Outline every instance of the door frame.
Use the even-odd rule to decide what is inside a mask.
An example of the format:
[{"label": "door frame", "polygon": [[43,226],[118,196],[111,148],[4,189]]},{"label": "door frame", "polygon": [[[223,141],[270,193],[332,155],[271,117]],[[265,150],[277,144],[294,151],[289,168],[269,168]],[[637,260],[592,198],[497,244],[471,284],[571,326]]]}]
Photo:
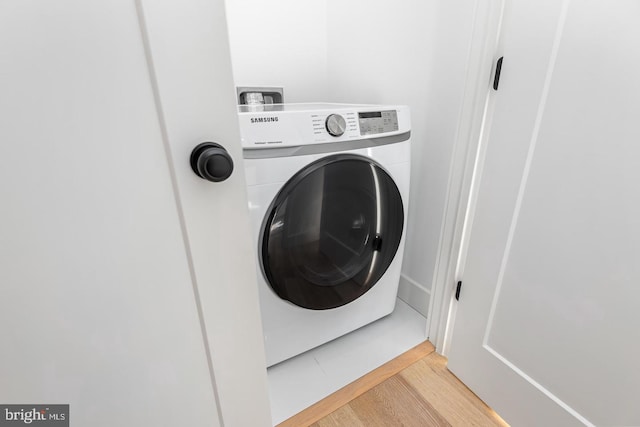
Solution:
[{"label": "door frame", "polygon": [[474,202],[473,198],[476,179],[481,174],[482,160],[493,111],[495,92],[492,87],[496,61],[501,56],[502,48],[501,32],[504,15],[508,0],[476,0],[472,33],[469,49],[462,107],[460,112],[448,182],[447,196],[440,234],[440,240],[433,280],[433,291],[428,312],[427,335],[438,352],[446,356],[450,347],[452,327],[457,307],[454,300],[457,283],[462,277],[468,239],[468,230],[472,223]]}]

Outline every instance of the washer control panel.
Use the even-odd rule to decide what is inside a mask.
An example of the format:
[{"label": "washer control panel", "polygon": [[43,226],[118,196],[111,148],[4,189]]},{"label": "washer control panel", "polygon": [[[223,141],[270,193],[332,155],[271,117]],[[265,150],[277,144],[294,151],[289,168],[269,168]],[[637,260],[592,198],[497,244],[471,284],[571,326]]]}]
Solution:
[{"label": "washer control panel", "polygon": [[388,110],[384,111],[358,112],[358,118],[361,135],[370,135],[374,134],[398,131],[399,128],[398,121],[397,111],[393,110]]},{"label": "washer control panel", "polygon": [[369,139],[376,139],[411,132],[409,108],[405,106],[383,105],[329,104],[278,104],[253,106],[249,105],[238,106],[242,143],[244,149],[263,149],[269,147],[296,147],[312,144],[338,143]]}]

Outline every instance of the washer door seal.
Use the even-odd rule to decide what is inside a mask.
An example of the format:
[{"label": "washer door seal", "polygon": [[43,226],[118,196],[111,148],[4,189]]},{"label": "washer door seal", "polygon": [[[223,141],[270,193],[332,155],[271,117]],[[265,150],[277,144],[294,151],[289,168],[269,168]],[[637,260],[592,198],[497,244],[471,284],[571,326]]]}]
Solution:
[{"label": "washer door seal", "polygon": [[370,158],[348,154],[337,154],[320,159],[301,170],[285,184],[268,209],[262,228],[260,244],[262,270],[269,285],[279,297],[301,307],[317,310],[336,308],[355,300],[372,288],[384,274],[394,258],[401,240],[404,221],[404,209],[400,192],[390,175],[377,163]]}]

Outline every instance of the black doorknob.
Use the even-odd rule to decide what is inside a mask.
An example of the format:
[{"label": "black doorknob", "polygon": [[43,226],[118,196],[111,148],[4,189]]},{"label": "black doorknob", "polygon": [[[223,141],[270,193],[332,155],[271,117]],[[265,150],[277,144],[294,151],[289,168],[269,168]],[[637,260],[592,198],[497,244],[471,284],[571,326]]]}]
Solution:
[{"label": "black doorknob", "polygon": [[204,179],[209,181],[216,182],[224,181],[232,174],[233,168],[233,160],[225,148],[218,144],[213,142],[203,142],[195,147],[192,151],[190,161],[191,167],[195,174]]}]

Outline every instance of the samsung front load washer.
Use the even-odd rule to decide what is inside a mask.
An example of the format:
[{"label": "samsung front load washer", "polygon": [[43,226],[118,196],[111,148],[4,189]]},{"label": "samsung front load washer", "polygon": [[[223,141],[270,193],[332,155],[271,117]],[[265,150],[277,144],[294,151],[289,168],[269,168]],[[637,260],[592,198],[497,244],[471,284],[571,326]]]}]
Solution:
[{"label": "samsung front load washer", "polygon": [[250,211],[259,270],[258,283],[267,362],[270,366],[320,345],[391,313],[394,309],[401,269],[408,202],[410,170],[410,116],[408,107],[335,104],[275,104],[277,105],[238,106]]}]

